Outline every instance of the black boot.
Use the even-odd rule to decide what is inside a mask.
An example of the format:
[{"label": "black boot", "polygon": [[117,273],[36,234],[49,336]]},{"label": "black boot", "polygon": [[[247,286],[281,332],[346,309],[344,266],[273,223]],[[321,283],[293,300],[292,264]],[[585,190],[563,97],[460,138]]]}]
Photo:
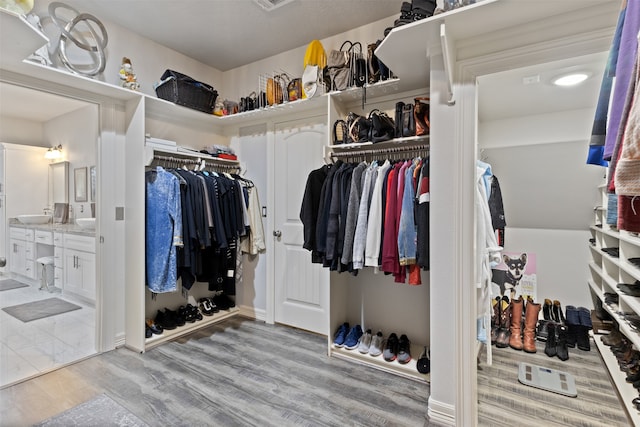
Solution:
[{"label": "black boot", "polygon": [[552,301],[549,299],[545,299],[542,311],[543,311],[543,319],[546,320],[552,320]]},{"label": "black boot", "polygon": [[560,301],[554,299],[553,303],[553,307],[554,319],[557,323],[564,324],[565,324],[565,320],[564,315]]},{"label": "black boot", "polygon": [[575,347],[579,330],[580,320],[578,311],[575,307],[571,305],[566,305],[566,314],[567,336],[567,346],[571,348]]},{"label": "black boot", "polygon": [[547,338],[544,352],[547,356],[552,357],[556,356],[557,352],[556,331],[556,324],[552,322],[547,322]]},{"label": "black boot", "polygon": [[589,331],[592,327],[591,313],[587,308],[583,307],[578,307],[577,311],[579,315],[579,319],[580,323],[577,327],[577,333],[576,340],[578,349],[585,351],[590,351],[590,344]]},{"label": "black boot", "polygon": [[567,336],[567,327],[563,325],[556,325],[557,335],[556,354],[560,360],[565,361],[569,359],[568,349],[566,344]]}]

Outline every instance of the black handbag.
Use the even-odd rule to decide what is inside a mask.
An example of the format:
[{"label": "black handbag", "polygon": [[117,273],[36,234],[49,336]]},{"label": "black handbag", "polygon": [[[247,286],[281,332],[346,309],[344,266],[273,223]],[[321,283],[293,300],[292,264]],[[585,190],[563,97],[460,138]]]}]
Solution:
[{"label": "black handbag", "polygon": [[402,111],[402,124],[401,122],[402,137],[415,136],[416,132],[415,120],[414,111],[414,104],[405,104]]},{"label": "black handbag", "polygon": [[360,87],[364,86],[367,81],[367,64],[362,51],[362,47],[360,42],[352,43],[351,52],[351,67],[352,81],[355,86]]},{"label": "black handbag", "polygon": [[369,139],[371,142],[376,143],[390,140],[395,137],[395,122],[387,114],[376,109],[374,109],[369,114],[369,121],[371,122]]},{"label": "black handbag", "polygon": [[396,103],[395,108],[395,117],[394,115],[395,121],[395,137],[398,138],[402,137],[402,122],[403,124],[402,116],[405,103],[401,101],[400,101]]},{"label": "black handbag", "polygon": [[366,117],[350,112],[347,117],[346,124],[347,122],[348,136],[347,143],[367,142],[368,141],[371,124],[370,120]]}]

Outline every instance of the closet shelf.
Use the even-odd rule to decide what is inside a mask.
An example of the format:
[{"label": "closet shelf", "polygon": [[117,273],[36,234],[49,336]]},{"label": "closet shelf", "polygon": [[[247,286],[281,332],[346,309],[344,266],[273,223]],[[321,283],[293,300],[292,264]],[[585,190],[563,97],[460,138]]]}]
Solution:
[{"label": "closet shelf", "polygon": [[234,316],[238,315],[240,311],[238,307],[234,307],[226,311],[221,311],[209,317],[204,316],[203,320],[192,323],[188,323],[173,330],[166,330],[160,335],[155,335],[145,340],[145,351],[163,343],[185,335],[205,327],[219,322]]},{"label": "closet shelf", "polygon": [[387,141],[377,143],[367,142],[353,143],[347,144],[329,145],[329,148],[336,150],[345,150],[362,148],[371,149],[385,149],[398,146],[405,146],[427,142],[429,141],[429,134],[424,136],[417,136],[397,138]]},{"label": "closet shelf", "polygon": [[638,396],[638,393],[632,384],[626,382],[624,373],[619,368],[617,360],[610,348],[602,343],[598,336],[594,336],[594,340],[596,347],[600,353],[620,396],[622,403],[626,410],[630,419],[636,426],[640,425],[640,414],[632,403],[633,399]]},{"label": "closet shelf", "polygon": [[373,357],[368,354],[363,354],[357,350],[348,350],[344,348],[337,348],[330,344],[330,356],[336,357],[358,363],[400,376],[417,381],[430,383],[430,374],[420,374],[417,370],[417,360],[423,351],[423,346],[420,346],[412,344],[411,348],[412,360],[403,365],[396,361],[390,362],[385,361],[382,356]]},{"label": "closet shelf", "polygon": [[203,153],[180,151],[147,146],[145,146],[145,165],[150,166],[156,154],[156,153],[177,159],[194,159],[205,160],[206,162],[223,165],[234,166],[239,166],[240,162],[237,160],[229,160],[216,157]]}]

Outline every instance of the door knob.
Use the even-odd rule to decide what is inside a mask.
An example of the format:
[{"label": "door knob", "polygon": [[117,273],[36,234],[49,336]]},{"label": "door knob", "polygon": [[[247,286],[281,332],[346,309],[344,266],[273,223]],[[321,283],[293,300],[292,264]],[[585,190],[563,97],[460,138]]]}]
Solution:
[{"label": "door knob", "polygon": [[275,230],[274,232],[273,230],[273,235],[278,238],[282,236],[282,232],[279,230]]}]

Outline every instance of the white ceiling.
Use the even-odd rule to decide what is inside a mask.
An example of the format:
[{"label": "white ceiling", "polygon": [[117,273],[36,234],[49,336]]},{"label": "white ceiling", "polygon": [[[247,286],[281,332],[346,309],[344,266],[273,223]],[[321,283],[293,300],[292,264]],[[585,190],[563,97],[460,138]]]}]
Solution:
[{"label": "white ceiling", "polygon": [[[595,54],[511,70],[481,77],[479,81],[479,94],[478,111],[479,121],[486,121],[571,110],[589,108],[595,108],[607,58],[608,52]],[[571,87],[557,87],[550,82],[556,77],[564,73],[583,71],[590,74],[590,78],[581,84]],[[527,84],[522,83],[524,78],[534,78],[538,77],[539,83]]]},{"label": "white ceiling", "polygon": [[222,71],[231,69],[305,45],[314,39],[323,39],[384,18],[392,17],[390,24],[399,16],[402,0],[294,0],[268,13],[252,0],[65,0],[80,12],[91,13],[100,20],[114,22],[138,34]]},{"label": "white ceiling", "polygon": [[0,117],[24,119],[36,122],[43,123],[57,117],[87,106],[88,104],[85,102],[44,92],[13,85],[4,83],[0,83]]}]

